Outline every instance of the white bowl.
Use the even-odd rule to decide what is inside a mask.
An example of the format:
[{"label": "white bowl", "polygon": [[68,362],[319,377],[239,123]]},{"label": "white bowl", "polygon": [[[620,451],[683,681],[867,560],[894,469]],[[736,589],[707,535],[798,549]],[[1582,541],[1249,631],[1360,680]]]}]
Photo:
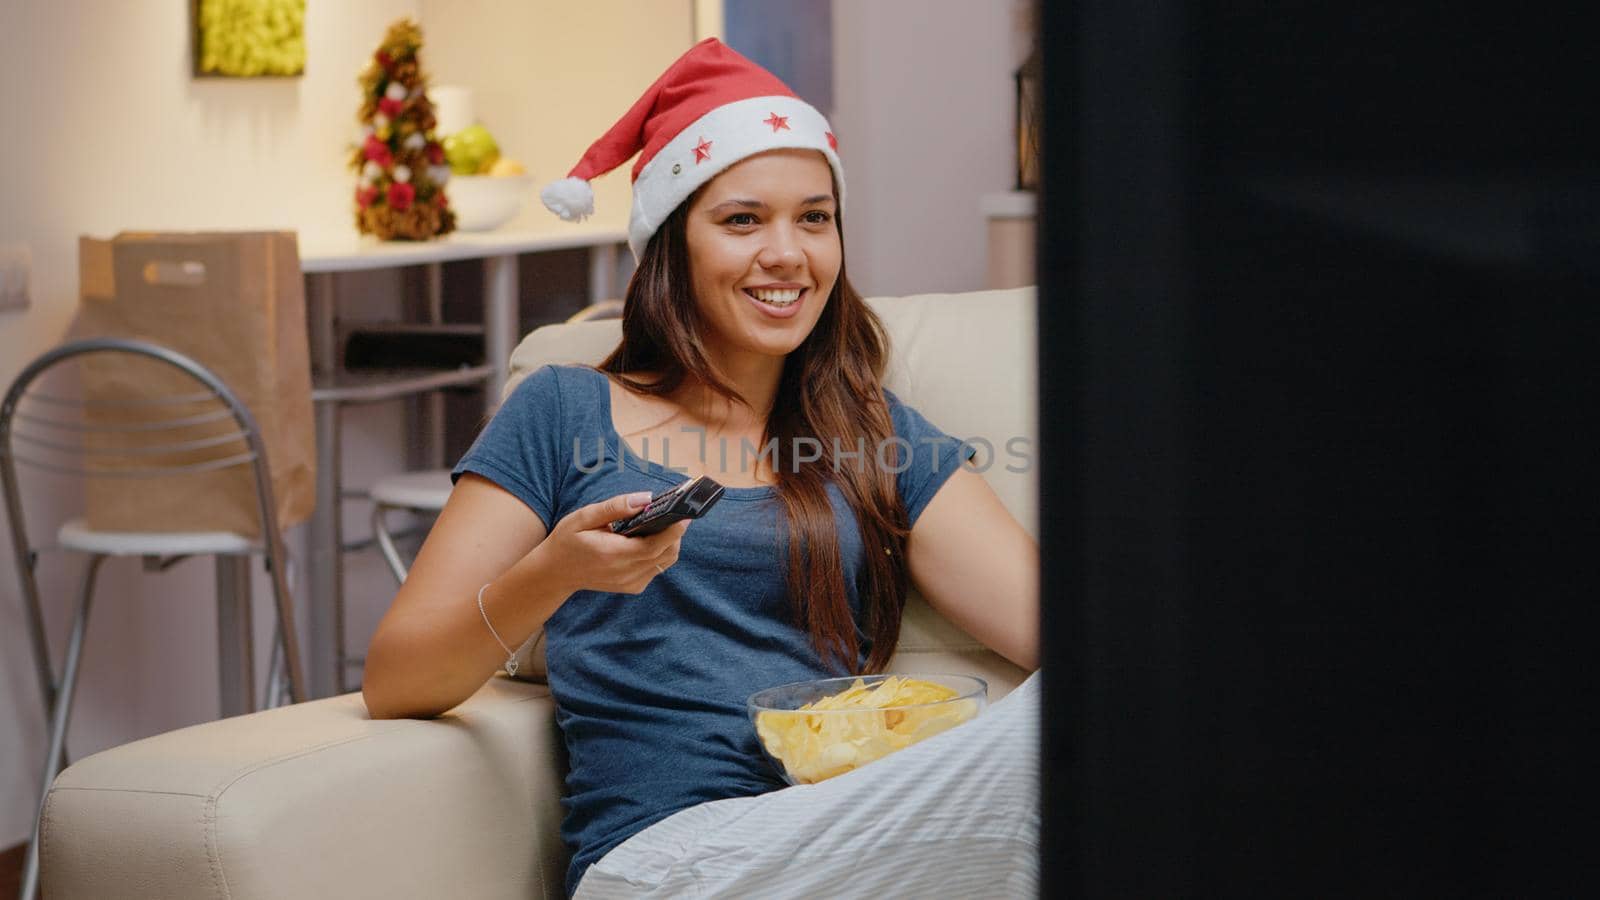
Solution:
[{"label": "white bowl", "polygon": [[456,229],[469,232],[489,231],[504,225],[519,213],[534,187],[533,176],[525,174],[512,176],[452,175],[444,186],[450,207],[456,212]]}]

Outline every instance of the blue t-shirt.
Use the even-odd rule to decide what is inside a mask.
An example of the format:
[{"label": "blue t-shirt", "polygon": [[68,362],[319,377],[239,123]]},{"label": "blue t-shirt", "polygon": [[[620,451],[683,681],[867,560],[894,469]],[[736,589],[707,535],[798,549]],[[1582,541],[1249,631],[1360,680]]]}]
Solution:
[{"label": "blue t-shirt", "polygon": [[[841,674],[818,657],[804,628],[793,625],[785,581],[787,529],[781,502],[770,487],[727,488],[719,503],[685,532],[678,561],[637,596],[580,590],[562,604],[545,625],[548,680],[569,758],[561,835],[573,854],[565,888],[570,896],[589,865],[630,836],[673,813],[707,801],[765,793],[786,786],[762,756],[744,704],[751,693],[777,684]],[[479,474],[520,498],[550,527],[578,507],[637,491],[662,492],[688,477],[642,457],[622,441],[613,427],[608,378],[590,367],[547,365],[530,374],[506,401],[453,471]],[[898,472],[897,487],[912,524],[970,449],[948,436],[885,390],[898,440],[882,456]],[[837,487],[830,487],[847,593],[857,624],[861,672],[871,648],[862,621],[856,582],[865,554],[855,518]],[[701,452],[695,435],[684,434],[682,443],[669,439],[667,463],[680,467]],[[876,464],[870,447],[864,465]]]}]

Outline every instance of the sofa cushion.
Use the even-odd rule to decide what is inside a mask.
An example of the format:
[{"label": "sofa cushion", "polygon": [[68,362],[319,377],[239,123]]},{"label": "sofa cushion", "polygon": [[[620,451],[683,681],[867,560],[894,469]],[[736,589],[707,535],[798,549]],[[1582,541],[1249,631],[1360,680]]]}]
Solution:
[{"label": "sofa cushion", "polygon": [[568,856],[559,834],[565,754],[548,688],[491,677],[469,700],[433,720],[371,720],[358,692],[182,728],[78,760],[57,778],[47,799],[40,845],[46,897],[106,900],[217,898],[260,900],[267,898],[382,897],[562,898]]},{"label": "sofa cushion", "polygon": [[[866,301],[879,315],[891,340],[884,385],[945,432],[978,445],[976,461],[999,498],[1030,534],[1037,536],[1037,452],[1035,334],[1035,289],[1029,287],[994,291],[871,298]],[[903,672],[983,669],[997,689],[992,698],[1016,685],[1023,673],[933,611],[913,590],[908,598],[900,642],[890,669]],[[544,364],[597,364],[619,342],[621,322],[613,319],[545,326],[530,333],[513,352],[504,396],[508,396],[523,377]],[[519,677],[542,681],[545,676],[543,631],[519,648]]]}]

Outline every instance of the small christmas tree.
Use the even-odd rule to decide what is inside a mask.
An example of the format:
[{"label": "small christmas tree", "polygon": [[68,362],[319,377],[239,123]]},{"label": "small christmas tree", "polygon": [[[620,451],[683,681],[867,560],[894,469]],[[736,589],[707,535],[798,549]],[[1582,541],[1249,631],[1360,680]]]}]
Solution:
[{"label": "small christmas tree", "polygon": [[352,152],[351,166],[360,176],[355,198],[357,231],[384,239],[424,240],[454,231],[455,216],[448,206],[444,185],[450,173],[441,144],[434,137],[435,119],[432,105],[426,94],[426,76],[417,57],[423,40],[420,28],[407,18],[391,25],[373,59],[359,78],[364,94],[358,118],[364,127],[364,142]]}]

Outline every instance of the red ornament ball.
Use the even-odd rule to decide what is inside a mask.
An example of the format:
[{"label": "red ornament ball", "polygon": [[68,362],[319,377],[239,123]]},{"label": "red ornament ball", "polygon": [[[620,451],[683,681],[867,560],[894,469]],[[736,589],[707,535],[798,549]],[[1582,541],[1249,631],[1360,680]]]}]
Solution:
[{"label": "red ornament ball", "polygon": [[397,212],[402,212],[409,208],[415,199],[415,189],[410,183],[397,183],[389,185],[387,197],[388,205]]},{"label": "red ornament ball", "polygon": [[358,189],[356,193],[356,200],[359,208],[365,209],[372,205],[378,199],[379,193],[379,189],[375,187],[364,187]]},{"label": "red ornament ball", "polygon": [[363,146],[363,153],[366,159],[370,160],[385,168],[391,165],[393,160],[392,155],[387,143],[375,135],[369,135]]}]

